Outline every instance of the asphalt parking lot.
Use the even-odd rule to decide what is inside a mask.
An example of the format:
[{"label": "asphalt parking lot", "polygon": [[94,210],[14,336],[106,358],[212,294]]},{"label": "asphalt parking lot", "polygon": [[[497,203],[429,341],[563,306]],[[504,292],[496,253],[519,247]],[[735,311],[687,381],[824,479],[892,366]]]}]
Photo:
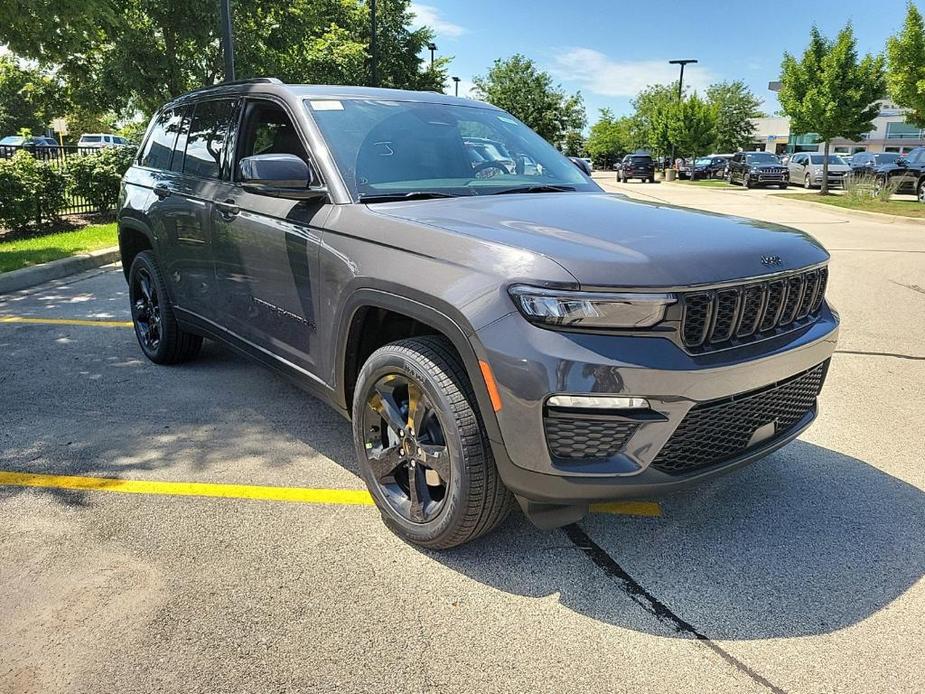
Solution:
[{"label": "asphalt parking lot", "polygon": [[[731,194],[681,185],[610,184],[606,187],[659,204],[681,204],[786,223],[812,232],[833,253],[829,297],[842,315],[843,329],[814,428],[770,458],[701,488],[645,505],[592,514],[579,526],[553,531],[537,531],[516,512],[497,532],[455,551],[436,553],[413,549],[389,533],[363,498],[347,422],[274,375],[212,343],[187,367],[158,367],[144,360],[129,327],[125,283],[119,268],[106,268],[0,299],[0,692],[641,692],[925,692],[925,415],[925,225],[884,221],[778,200],[758,190]],[[201,483],[196,495],[177,495],[171,483]],[[244,498],[256,487],[291,490],[263,498]],[[135,484],[119,488],[99,479],[116,477]],[[89,479],[84,489],[62,477]]]}]

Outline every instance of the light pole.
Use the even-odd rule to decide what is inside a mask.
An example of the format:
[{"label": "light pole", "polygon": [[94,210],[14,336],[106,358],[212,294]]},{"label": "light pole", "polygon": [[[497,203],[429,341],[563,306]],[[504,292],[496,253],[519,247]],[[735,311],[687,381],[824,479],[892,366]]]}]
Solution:
[{"label": "light pole", "polygon": [[377,43],[377,28],[376,5],[376,0],[369,0],[371,25],[370,26],[370,64],[371,74],[370,76],[371,86],[378,87],[378,66]]},{"label": "light pole", "polygon": [[455,76],[451,78],[454,81],[455,85],[455,96],[458,97],[459,91],[459,86],[460,78]]},{"label": "light pole", "polygon": [[434,67],[434,55],[437,48],[437,44],[431,42],[426,45],[430,52],[431,64],[431,71]]},{"label": "light pole", "polygon": [[222,48],[225,68],[224,77],[226,82],[235,80],[234,53],[233,39],[232,32],[232,16],[230,4],[230,0],[219,0],[220,4],[220,16],[222,35]]},{"label": "light pole", "polygon": [[[673,64],[680,65],[680,74],[678,88],[678,102],[681,102],[683,91],[683,83],[684,69],[687,64],[697,63],[699,61],[695,59],[679,59],[675,60],[670,60],[668,64]],[[672,141],[671,158],[671,164],[673,167],[675,158],[674,143]]]}]

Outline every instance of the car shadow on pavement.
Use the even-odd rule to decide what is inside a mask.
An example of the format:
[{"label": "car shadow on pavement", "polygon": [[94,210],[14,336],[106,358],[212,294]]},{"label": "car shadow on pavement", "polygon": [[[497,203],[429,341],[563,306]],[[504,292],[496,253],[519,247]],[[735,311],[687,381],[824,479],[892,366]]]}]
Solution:
[{"label": "car shadow on pavement", "polygon": [[[863,461],[799,440],[755,465],[692,490],[662,500],[663,516],[654,520],[597,514],[584,519],[581,527],[641,586],[694,628],[713,639],[761,639],[829,633],[864,620],[896,600],[925,574],[925,495],[915,487],[882,472]],[[555,541],[530,526],[519,514],[496,533],[450,553],[429,553],[439,562],[476,580],[512,594],[538,598],[558,594],[560,603],[583,615],[621,627],[665,635],[665,626],[654,619],[641,621],[635,604],[610,600],[606,591],[593,589],[603,579],[619,592],[620,585],[587,559],[587,570],[578,572],[570,560],[562,571],[548,561],[549,549],[583,553],[559,530]]]}]

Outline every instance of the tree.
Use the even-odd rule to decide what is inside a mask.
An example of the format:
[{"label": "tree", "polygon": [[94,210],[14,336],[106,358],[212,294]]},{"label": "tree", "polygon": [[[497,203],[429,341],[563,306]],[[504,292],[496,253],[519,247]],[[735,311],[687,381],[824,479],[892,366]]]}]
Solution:
[{"label": "tree", "polygon": [[837,137],[856,140],[873,128],[872,120],[878,113],[877,100],[883,97],[886,89],[883,57],[867,55],[858,62],[855,38],[850,23],[839,32],[834,42],[823,36],[815,26],[811,31],[809,44],[799,60],[788,53],[784,54],[779,99],[784,114],[790,117],[792,131],[799,133],[816,133],[824,143],[824,158],[821,194],[828,193],[828,157],[831,139]]},{"label": "tree", "polygon": [[[138,110],[148,114],[171,98],[189,90],[215,83],[223,78],[217,0],[15,0],[0,10],[0,41],[19,54],[56,69],[68,85],[68,95],[77,106],[90,112],[129,115]],[[367,84],[369,79],[369,7],[360,0],[237,0],[234,4],[237,77],[272,75],[289,82]],[[411,89],[441,89],[446,80],[446,59],[437,62],[434,69],[423,69],[425,45],[434,37],[429,28],[411,30],[410,0],[390,0],[377,6],[380,84]]]},{"label": "tree", "polygon": [[715,113],[716,127],[714,147],[718,152],[734,152],[747,147],[751,142],[756,128],[752,119],[762,116],[760,109],[761,102],[741,80],[729,82],[723,82],[711,85],[706,92],[706,100]]},{"label": "tree", "polygon": [[589,136],[585,143],[585,149],[597,168],[609,168],[625,154],[635,149],[633,138],[633,119],[629,117],[615,118],[611,110],[606,108],[600,110],[600,116],[597,122],[591,127]]},{"label": "tree", "polygon": [[709,152],[713,145],[715,138],[717,120],[715,110],[695,93],[671,110],[668,129],[670,138],[680,154],[688,155],[693,159]]},{"label": "tree", "polygon": [[554,85],[551,77],[548,73],[538,70],[534,62],[522,55],[517,54],[509,58],[496,60],[485,76],[478,76],[473,79],[478,97],[513,114],[552,144],[561,145],[566,132],[573,129],[581,129],[585,123],[585,112],[580,94],[568,95],[558,85]]},{"label": "tree", "polygon": [[657,156],[665,155],[670,151],[672,143],[669,134],[669,124],[671,120],[673,111],[677,106],[677,82],[667,85],[651,85],[637,95],[632,104],[635,110],[634,118],[635,146],[644,147]]},{"label": "tree", "polygon": [[899,105],[909,109],[906,115],[908,121],[921,128],[925,128],[925,23],[919,10],[910,1],[908,5],[904,27],[899,34],[888,39],[886,48],[887,60],[887,84],[890,96]]},{"label": "tree", "polygon": [[22,67],[11,56],[0,56],[0,137],[26,129],[31,134],[37,134],[47,130],[52,119],[60,114],[63,109],[60,86],[53,79],[34,68]]},{"label": "tree", "polygon": [[585,145],[585,139],[580,129],[571,129],[565,133],[563,144],[563,152],[566,156],[573,157],[580,157],[584,156],[586,152]]}]

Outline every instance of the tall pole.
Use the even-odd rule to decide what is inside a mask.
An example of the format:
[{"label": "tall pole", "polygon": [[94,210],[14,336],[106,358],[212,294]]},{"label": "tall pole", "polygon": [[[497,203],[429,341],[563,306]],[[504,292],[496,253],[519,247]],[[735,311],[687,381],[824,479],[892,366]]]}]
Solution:
[{"label": "tall pole", "polygon": [[222,48],[224,60],[224,77],[226,82],[235,80],[234,50],[232,30],[232,14],[230,4],[230,0],[219,0],[220,4],[220,16],[222,35]]},{"label": "tall pole", "polygon": [[376,4],[376,0],[369,0],[371,23],[370,52],[371,56],[371,86],[377,87],[379,83],[378,67],[377,38],[377,27]]},{"label": "tall pole", "polygon": [[455,96],[457,96],[458,98],[459,92],[459,86],[460,78],[455,76],[451,78],[454,81],[455,85]]},{"label": "tall pole", "polygon": [[431,42],[426,45],[430,52],[430,66],[432,71],[434,68],[434,56],[437,49],[437,44]]},{"label": "tall pole", "polygon": [[[680,74],[678,86],[678,104],[682,101],[684,69],[687,64],[696,63],[699,61],[695,59],[681,59],[679,60],[670,60],[668,64],[675,64],[680,65]],[[671,153],[671,164],[674,165],[675,153],[675,147],[674,142],[672,142]]]}]

